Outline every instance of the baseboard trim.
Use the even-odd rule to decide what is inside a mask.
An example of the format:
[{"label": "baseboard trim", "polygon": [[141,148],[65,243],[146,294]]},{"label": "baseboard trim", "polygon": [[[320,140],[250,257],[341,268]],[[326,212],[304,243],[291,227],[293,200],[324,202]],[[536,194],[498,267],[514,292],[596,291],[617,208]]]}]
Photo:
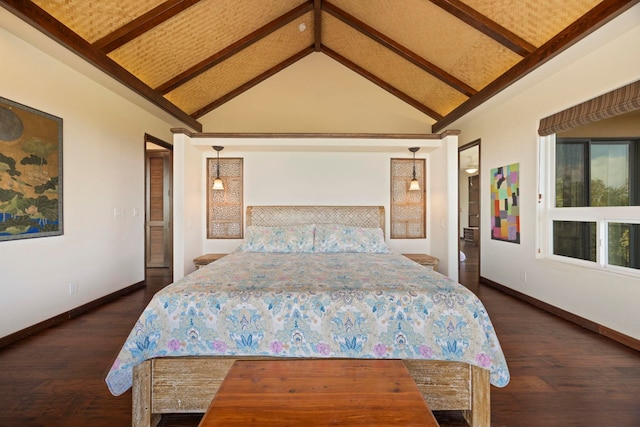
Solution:
[{"label": "baseboard trim", "polygon": [[136,290],[145,286],[145,282],[142,281],[87,303],[63,313],[16,332],[1,338],[0,339],[0,349],[1,349],[23,339],[49,328],[55,326],[80,315],[119,298]]},{"label": "baseboard trim", "polygon": [[636,339],[574,314],[537,299],[513,289],[493,281],[484,277],[480,276],[479,282],[532,305],[543,310],[601,335],[640,352],[640,340]]}]

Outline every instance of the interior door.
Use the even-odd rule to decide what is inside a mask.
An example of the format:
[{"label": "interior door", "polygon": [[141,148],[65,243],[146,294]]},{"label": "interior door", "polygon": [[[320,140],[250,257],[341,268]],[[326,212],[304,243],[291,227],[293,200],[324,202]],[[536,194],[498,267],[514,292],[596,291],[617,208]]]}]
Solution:
[{"label": "interior door", "polygon": [[146,168],[147,172],[146,187],[147,198],[146,211],[146,268],[154,268],[171,267],[172,257],[172,232],[171,179],[171,151],[163,149],[159,150],[146,150]]}]

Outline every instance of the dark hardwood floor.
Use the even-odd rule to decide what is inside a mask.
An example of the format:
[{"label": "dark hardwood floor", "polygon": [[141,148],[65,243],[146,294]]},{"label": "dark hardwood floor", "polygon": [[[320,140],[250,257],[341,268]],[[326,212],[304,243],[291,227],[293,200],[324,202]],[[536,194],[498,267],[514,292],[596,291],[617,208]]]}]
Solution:
[{"label": "dark hardwood floor", "polygon": [[[512,378],[509,385],[501,389],[492,387],[492,426],[640,426],[640,353],[540,310],[489,287],[478,284],[477,273],[473,273],[473,254],[470,248],[465,251],[467,258],[460,275],[461,281],[481,297],[492,319],[508,361]],[[138,316],[154,292],[166,285],[170,279],[168,270],[149,270],[147,286],[106,305],[0,350],[0,427],[25,426],[128,426],[131,422],[131,390],[118,398],[111,395],[103,381],[107,370]],[[164,416],[161,426],[197,426],[199,416]],[[436,413],[441,426],[458,426],[465,425],[456,413]]]},{"label": "dark hardwood floor", "polygon": [[477,294],[480,274],[479,267],[479,248],[476,244],[467,242],[461,239],[459,246],[460,251],[464,254],[465,259],[459,263],[459,282],[467,287]]}]

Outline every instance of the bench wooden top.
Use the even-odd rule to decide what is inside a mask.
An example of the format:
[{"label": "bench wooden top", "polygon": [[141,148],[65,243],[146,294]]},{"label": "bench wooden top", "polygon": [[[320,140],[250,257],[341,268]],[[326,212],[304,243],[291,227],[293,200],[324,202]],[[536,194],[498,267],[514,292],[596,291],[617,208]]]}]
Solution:
[{"label": "bench wooden top", "polygon": [[259,361],[236,361],[229,372],[200,423],[199,427],[228,426],[347,426],[356,425],[379,426],[439,426],[401,360],[320,359],[280,359]]}]

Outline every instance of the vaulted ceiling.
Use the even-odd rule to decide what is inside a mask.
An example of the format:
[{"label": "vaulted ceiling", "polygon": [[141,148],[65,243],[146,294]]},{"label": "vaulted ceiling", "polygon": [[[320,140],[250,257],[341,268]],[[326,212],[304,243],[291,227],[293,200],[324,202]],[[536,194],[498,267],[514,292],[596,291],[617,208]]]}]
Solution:
[{"label": "vaulted ceiling", "polygon": [[197,119],[314,51],[321,52],[378,85],[435,120],[432,131],[437,132],[574,43],[635,4],[639,0],[349,0],[1,0],[1,5],[174,116],[195,130],[203,130]]}]

